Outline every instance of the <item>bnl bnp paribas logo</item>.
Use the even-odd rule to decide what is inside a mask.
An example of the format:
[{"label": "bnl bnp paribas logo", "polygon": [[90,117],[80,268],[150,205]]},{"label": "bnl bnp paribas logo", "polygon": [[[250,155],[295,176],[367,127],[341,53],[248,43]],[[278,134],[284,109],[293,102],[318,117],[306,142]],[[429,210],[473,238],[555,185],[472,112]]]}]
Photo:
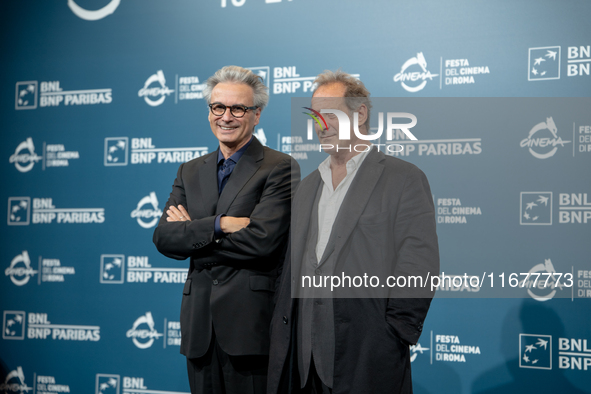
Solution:
[{"label": "bnl bnp paribas logo", "polygon": [[112,103],[112,88],[91,89],[63,90],[60,81],[42,81],[39,85],[38,81],[22,81],[16,83],[16,88],[15,109],[20,110],[35,109],[38,107],[58,107],[62,105],[67,106],[93,105],[102,104],[108,104]]},{"label": "bnl bnp paribas logo", "polygon": [[25,323],[26,315],[24,311],[4,311],[3,316],[3,327],[2,338],[6,340],[23,340],[25,336]]},{"label": "bnl bnp paribas logo", "polygon": [[519,368],[545,369],[548,370],[552,369],[552,337],[547,335],[519,334]]},{"label": "bnl bnp paribas logo", "polygon": [[123,166],[141,164],[151,164],[155,162],[159,164],[174,163],[183,163],[204,155],[209,151],[208,147],[182,147],[160,148],[156,147],[151,138],[131,138],[131,145],[129,137],[105,137],[104,154],[104,166]]},{"label": "bnl bnp paribas logo", "polygon": [[530,130],[527,138],[521,139],[520,146],[523,148],[527,147],[530,154],[534,157],[540,159],[546,159],[555,155],[559,148],[563,148],[567,144],[572,143],[572,141],[565,141],[558,134],[558,129],[553,118],[551,117],[547,117],[545,122],[539,122]]},{"label": "bnl bnp paribas logo", "polygon": [[96,383],[95,394],[120,394],[120,375],[106,374],[96,374]]},{"label": "bnl bnp paribas logo", "polygon": [[158,200],[155,192],[150,192],[148,196],[143,197],[138,203],[136,208],[131,213],[131,217],[137,220],[137,223],[143,228],[149,229],[155,226],[158,222],[163,212],[158,207]]},{"label": "bnl bnp paribas logo", "polygon": [[13,393],[27,393],[33,390],[33,388],[28,386],[25,382],[25,376],[22,367],[18,366],[17,368],[6,375],[4,382],[0,383],[0,392],[4,394]]},{"label": "bnl bnp paribas logo", "polygon": [[[553,335],[533,334],[520,333],[519,336],[519,367],[524,368],[548,370],[553,370]],[[565,338],[559,337],[557,346],[558,348],[558,360],[557,358],[558,369],[567,369],[575,371],[587,371],[591,369],[591,341],[584,338]]]},{"label": "bnl bnp paribas logo", "polygon": [[[561,46],[548,46],[546,47],[539,47],[529,48],[528,53],[528,81],[556,80],[561,78]],[[567,77],[587,76],[591,75],[591,45],[585,46],[571,46],[567,48]]]},{"label": "bnl bnp paribas logo", "polygon": [[421,51],[416,56],[409,59],[402,65],[400,72],[393,77],[394,82],[399,82],[404,90],[413,93],[420,91],[425,88],[428,82],[439,76],[439,74],[433,74],[428,70],[426,58]]},{"label": "bnl bnp paribas logo", "polygon": [[109,374],[96,374],[96,385],[95,394],[121,394],[136,394],[143,393],[166,394],[191,394],[176,391],[160,390],[155,390],[148,387],[147,380],[143,377],[132,377]]},{"label": "bnl bnp paribas logo", "polygon": [[150,311],[136,319],[132,326],[132,328],[128,330],[126,334],[127,338],[131,338],[135,346],[141,349],[146,349],[151,347],[155,341],[157,339],[163,336],[165,334],[158,333],[155,327],[155,323],[152,315]]},{"label": "bnl bnp paribas logo", "polygon": [[105,220],[105,208],[56,208],[52,198],[33,198],[31,214],[31,197],[9,197],[8,202],[8,217],[7,224],[11,226],[14,225],[29,225],[32,216],[32,224],[43,224],[56,223],[60,224],[77,223],[82,223],[86,224],[95,223],[103,223]]},{"label": "bnl bnp paribas logo", "polygon": [[[553,225],[553,192],[549,191],[541,191],[539,192],[520,192],[520,225]],[[591,223],[591,198],[589,193],[558,193],[558,223],[563,224],[586,224]]]}]

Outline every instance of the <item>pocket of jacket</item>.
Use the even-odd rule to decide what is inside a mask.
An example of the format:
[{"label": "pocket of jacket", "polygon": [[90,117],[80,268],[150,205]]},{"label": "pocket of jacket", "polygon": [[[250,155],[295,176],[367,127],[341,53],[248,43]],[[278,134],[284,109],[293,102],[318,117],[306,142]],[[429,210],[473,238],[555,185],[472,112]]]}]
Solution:
[{"label": "pocket of jacket", "polygon": [[379,225],[388,221],[389,217],[389,213],[387,212],[380,212],[382,213],[360,215],[358,223],[360,225]]}]

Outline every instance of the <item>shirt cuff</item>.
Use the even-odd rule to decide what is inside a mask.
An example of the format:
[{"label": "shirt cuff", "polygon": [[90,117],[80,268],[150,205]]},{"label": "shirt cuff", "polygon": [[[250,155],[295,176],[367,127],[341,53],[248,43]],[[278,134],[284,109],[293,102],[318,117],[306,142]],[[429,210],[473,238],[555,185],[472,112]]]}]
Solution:
[{"label": "shirt cuff", "polygon": [[222,230],[220,224],[220,220],[222,216],[225,216],[225,214],[220,214],[216,216],[214,226],[214,235],[216,239],[218,239],[222,238],[226,235]]}]

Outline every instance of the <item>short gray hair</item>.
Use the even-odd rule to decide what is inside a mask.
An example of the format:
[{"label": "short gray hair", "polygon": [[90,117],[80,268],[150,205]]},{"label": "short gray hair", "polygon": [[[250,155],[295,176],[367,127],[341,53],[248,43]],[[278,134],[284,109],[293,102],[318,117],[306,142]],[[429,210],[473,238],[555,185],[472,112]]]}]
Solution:
[{"label": "short gray hair", "polygon": [[363,83],[358,79],[339,69],[335,71],[327,70],[317,76],[314,82],[316,85],[316,90],[322,86],[338,83],[342,84],[345,88],[345,93],[344,95],[347,106],[350,111],[356,111],[363,103],[367,107],[368,113],[367,121],[365,122],[366,130],[369,134],[370,126],[370,114],[372,106],[370,99],[369,100],[370,93]]},{"label": "short gray hair", "polygon": [[203,91],[204,96],[208,105],[211,103],[211,95],[215,86],[220,83],[241,83],[250,86],[253,90],[253,97],[254,105],[260,108],[262,111],[267,104],[269,99],[268,89],[264,83],[262,78],[254,73],[250,70],[239,66],[225,66],[218,71],[206,81],[206,86]]}]

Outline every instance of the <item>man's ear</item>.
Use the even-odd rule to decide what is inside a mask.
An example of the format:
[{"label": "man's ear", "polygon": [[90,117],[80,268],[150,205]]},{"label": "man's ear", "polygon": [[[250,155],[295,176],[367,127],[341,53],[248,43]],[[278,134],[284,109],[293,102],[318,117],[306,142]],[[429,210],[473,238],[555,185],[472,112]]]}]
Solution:
[{"label": "man's ear", "polygon": [[[360,130],[360,127],[365,125],[366,122],[368,117],[368,110],[365,104],[361,104],[359,108],[358,108],[356,112],[358,112],[358,130]],[[365,130],[366,133],[369,133],[369,130]]]}]

